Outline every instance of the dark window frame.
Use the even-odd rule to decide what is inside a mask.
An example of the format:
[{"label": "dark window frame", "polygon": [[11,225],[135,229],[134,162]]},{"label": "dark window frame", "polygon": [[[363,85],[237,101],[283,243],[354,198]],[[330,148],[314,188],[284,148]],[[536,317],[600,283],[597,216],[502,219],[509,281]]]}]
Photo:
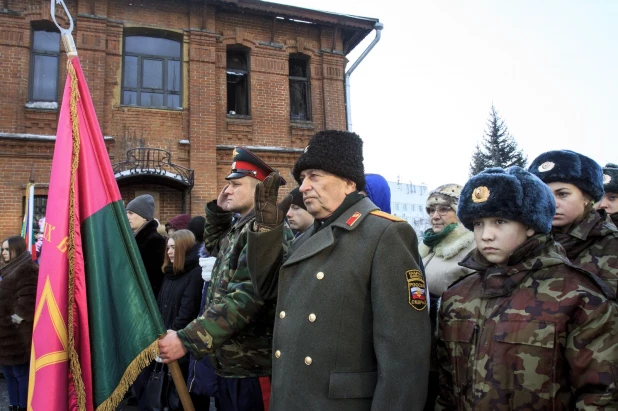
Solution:
[{"label": "dark window frame", "polygon": [[[227,117],[236,118],[251,118],[251,49],[247,47],[235,44],[226,47],[226,111]],[[230,99],[230,77],[229,71],[243,76],[246,83],[246,89],[244,99],[244,103],[246,107],[246,112],[240,112],[237,97],[234,100],[233,108]],[[246,64],[244,69],[236,67],[232,68],[229,67],[229,58],[232,53],[243,54]]]},{"label": "dark window frame", "polygon": [[[288,64],[289,72],[289,93],[290,119],[293,121],[312,121],[311,106],[310,61],[310,57],[304,54],[299,53],[289,54]],[[293,108],[292,99],[292,90],[293,84],[304,84],[306,92],[304,96],[305,112],[293,113],[292,108]],[[293,61],[299,62],[303,62],[305,66],[305,71],[306,77],[291,76],[291,72],[290,67]]]},{"label": "dark window frame", "polygon": [[[183,50],[184,42],[181,34],[176,33],[163,30],[159,30],[138,28],[129,28],[124,30],[123,37],[122,71],[121,78],[121,105],[131,107],[136,107],[148,109],[152,109],[175,110],[179,111],[184,109],[183,104]],[[144,53],[130,52],[126,51],[126,39],[133,36],[147,37],[171,40],[179,43],[180,49],[178,57],[171,57]],[[143,70],[144,60],[162,61],[162,88],[156,88],[142,87]],[[136,87],[127,87],[125,84],[125,65],[127,56],[138,58],[137,59],[136,71],[137,69]],[[179,77],[179,92],[168,90],[168,65],[170,61],[175,61],[180,64]],[[143,105],[141,101],[141,93],[147,93],[162,94],[163,98],[163,102],[161,106]],[[136,92],[136,104],[130,104],[125,101],[125,92]],[[168,96],[178,96],[179,106],[168,107]]]},{"label": "dark window frame", "polygon": [[[51,21],[45,20],[40,21],[35,21],[31,23],[31,31],[30,29],[31,40],[29,69],[28,100],[32,102],[58,102],[58,95],[60,72],[61,38],[58,30]],[[34,87],[35,57],[38,56],[43,56],[56,57],[57,65],[57,77],[55,94],[55,98],[52,100],[34,99]],[[39,31],[54,32],[59,35],[58,41],[59,47],[57,52],[42,50],[36,50],[34,45],[35,37],[35,32]]]}]

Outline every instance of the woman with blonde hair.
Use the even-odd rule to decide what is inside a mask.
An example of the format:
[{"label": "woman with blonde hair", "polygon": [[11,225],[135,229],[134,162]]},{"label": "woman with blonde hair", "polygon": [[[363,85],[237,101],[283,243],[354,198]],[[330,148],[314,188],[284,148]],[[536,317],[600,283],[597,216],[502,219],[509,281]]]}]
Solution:
[{"label": "woman with blonde hair", "polygon": [[9,411],[26,410],[28,389],[29,371],[33,321],[36,301],[36,295],[38,276],[38,265],[33,262],[31,253],[26,250],[26,244],[24,238],[16,235],[3,240],[1,256],[4,265],[0,269],[0,333],[0,364],[7,382],[9,397]]}]

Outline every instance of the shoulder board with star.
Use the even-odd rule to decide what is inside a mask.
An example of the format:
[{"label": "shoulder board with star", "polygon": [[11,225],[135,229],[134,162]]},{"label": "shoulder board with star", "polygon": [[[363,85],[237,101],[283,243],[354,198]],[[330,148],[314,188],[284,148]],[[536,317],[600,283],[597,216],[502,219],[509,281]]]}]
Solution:
[{"label": "shoulder board with star", "polygon": [[398,222],[407,222],[407,221],[398,217],[382,211],[380,210],[375,210],[370,212],[370,214],[387,219],[391,221]]}]

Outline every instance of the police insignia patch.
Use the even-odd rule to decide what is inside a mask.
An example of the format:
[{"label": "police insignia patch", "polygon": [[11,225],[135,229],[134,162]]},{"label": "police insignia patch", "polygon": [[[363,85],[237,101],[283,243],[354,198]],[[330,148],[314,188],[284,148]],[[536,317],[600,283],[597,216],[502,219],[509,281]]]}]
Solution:
[{"label": "police insignia patch", "polygon": [[421,273],[419,270],[408,270],[406,273],[407,284],[408,286],[409,304],[414,308],[419,311],[421,311],[425,309],[427,305],[427,301],[426,290],[425,282]]}]

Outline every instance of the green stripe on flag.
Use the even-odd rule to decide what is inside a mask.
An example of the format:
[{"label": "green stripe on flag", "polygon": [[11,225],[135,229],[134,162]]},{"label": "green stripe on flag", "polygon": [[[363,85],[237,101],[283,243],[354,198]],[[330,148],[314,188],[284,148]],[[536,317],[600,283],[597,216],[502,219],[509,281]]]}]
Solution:
[{"label": "green stripe on flag", "polygon": [[154,352],[143,353],[165,330],[134,236],[127,221],[124,206],[120,200],[107,205],[84,221],[81,228],[87,287],[93,382],[93,391],[95,409],[113,396],[112,404],[120,395],[120,399],[139,372],[154,356]]}]

